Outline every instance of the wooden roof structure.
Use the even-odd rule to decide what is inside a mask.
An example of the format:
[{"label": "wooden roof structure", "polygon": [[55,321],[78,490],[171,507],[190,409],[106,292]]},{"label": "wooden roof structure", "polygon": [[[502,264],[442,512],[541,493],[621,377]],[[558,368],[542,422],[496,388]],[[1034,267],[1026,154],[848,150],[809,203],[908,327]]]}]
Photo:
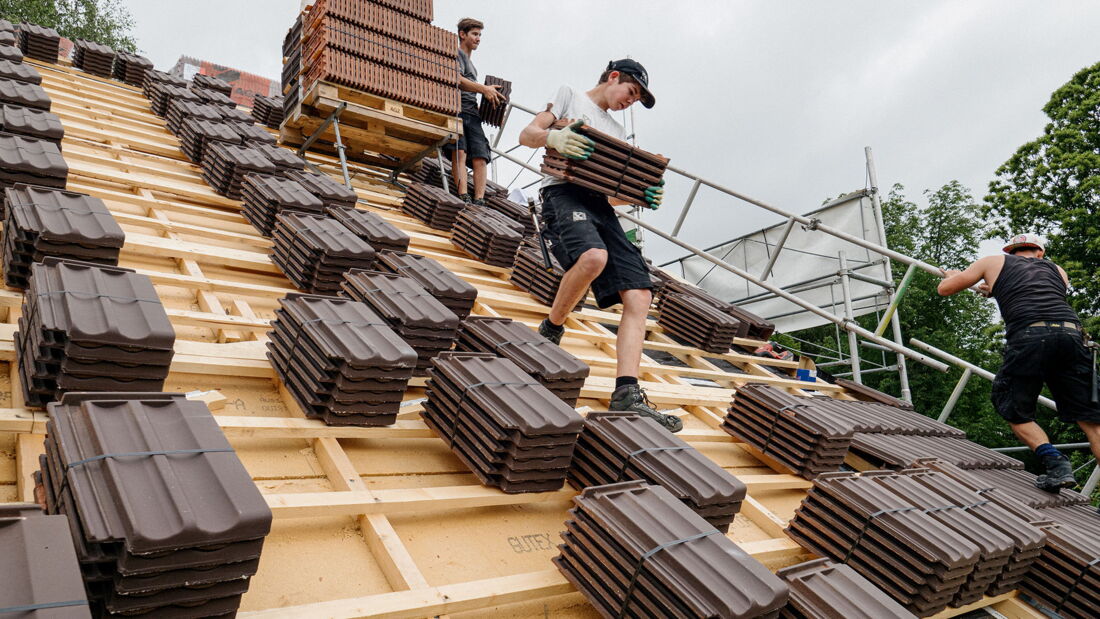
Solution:
[{"label": "wooden roof structure", "polygon": [[[240,214],[241,204],[212,192],[138,89],[61,66],[35,63],[66,131],[62,151],[70,169],[68,188],[102,198],[127,234],[119,263],[151,277],[177,331],[176,353],[165,389],[208,401],[227,437],[273,510],[275,521],[241,611],[247,617],[417,617],[461,613],[477,616],[599,616],[551,564],[574,490],[513,495],[482,486],[419,418],[423,381],[413,380],[397,424],[382,428],[330,427],[304,416],[277,380],[265,356],[266,334],[279,298],[295,290],[268,258],[272,241],[257,234]],[[805,390],[808,384],[775,375],[764,366],[794,368],[796,363],[734,353],[715,355],[677,344],[650,319],[645,349],[669,353],[684,363],[682,368],[644,358],[640,380],[659,409],[674,409],[686,422],[681,437],[746,483],[750,492],[728,535],[746,551],[773,570],[811,558],[782,531],[810,485],[717,428],[735,389],[748,382]],[[384,171],[352,166],[361,207],[374,211],[412,235],[411,251],[434,258],[479,288],[476,315],[507,316],[534,327],[548,310],[508,282],[506,269],[487,266],[463,255],[445,236],[400,212],[401,192],[383,182]],[[0,502],[33,499],[33,471],[42,450],[46,413],[24,408],[14,364],[13,335],[23,299],[20,291],[0,290],[0,358],[7,366],[0,393]],[[578,403],[582,411],[605,409],[614,384],[616,312],[586,309],[570,316],[563,346],[593,368]],[[990,604],[1009,617],[1041,617],[1010,594],[942,614],[948,617]],[[336,176],[339,170],[327,155],[310,154],[310,159]],[[811,387],[839,398],[851,398],[839,387],[821,383]],[[727,372],[707,359],[729,361],[741,373]],[[708,379],[719,386],[695,386],[688,378]]]}]

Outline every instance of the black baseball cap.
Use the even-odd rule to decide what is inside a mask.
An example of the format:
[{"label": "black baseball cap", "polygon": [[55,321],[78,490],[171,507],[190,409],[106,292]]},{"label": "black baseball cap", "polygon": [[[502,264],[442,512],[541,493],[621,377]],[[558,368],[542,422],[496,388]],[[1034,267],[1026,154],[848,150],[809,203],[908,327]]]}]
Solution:
[{"label": "black baseball cap", "polygon": [[607,67],[606,71],[618,71],[629,75],[637,81],[641,89],[641,103],[648,109],[652,108],[655,103],[655,99],[648,87],[648,74],[645,68],[641,64],[634,60],[628,58],[625,59],[610,61]]}]

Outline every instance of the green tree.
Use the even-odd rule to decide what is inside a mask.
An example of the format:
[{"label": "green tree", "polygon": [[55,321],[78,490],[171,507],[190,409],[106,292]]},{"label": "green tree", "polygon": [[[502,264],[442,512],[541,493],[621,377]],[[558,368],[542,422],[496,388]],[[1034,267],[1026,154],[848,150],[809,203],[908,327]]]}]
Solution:
[{"label": "green tree", "polygon": [[0,16],[13,22],[25,21],[56,29],[62,36],[72,39],[87,39],[110,46],[117,50],[137,52],[136,43],[133,35],[134,21],[128,10],[117,0],[0,0]]},{"label": "green tree", "polygon": [[1048,238],[1047,255],[1067,270],[1071,284],[1071,301],[1093,335],[1100,335],[1100,183],[1100,62],[1080,71],[1054,92],[1043,110],[1050,120],[1040,137],[1023,145],[998,169],[986,200],[985,213],[997,223],[991,230],[994,235],[1007,236],[1024,231],[1034,231]]}]

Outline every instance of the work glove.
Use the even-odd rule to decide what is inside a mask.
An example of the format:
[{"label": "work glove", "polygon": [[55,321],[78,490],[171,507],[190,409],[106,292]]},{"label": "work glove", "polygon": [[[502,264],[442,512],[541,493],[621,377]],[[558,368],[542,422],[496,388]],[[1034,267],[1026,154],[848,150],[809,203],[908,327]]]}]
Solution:
[{"label": "work glove", "polygon": [[664,179],[662,178],[659,183],[646,189],[645,193],[646,207],[656,211],[662,203],[664,191],[663,187],[665,183]]},{"label": "work glove", "polygon": [[591,155],[595,147],[595,143],[590,139],[574,131],[584,125],[584,120],[577,120],[562,129],[550,130],[547,136],[547,146],[568,158],[578,160],[585,160]]}]

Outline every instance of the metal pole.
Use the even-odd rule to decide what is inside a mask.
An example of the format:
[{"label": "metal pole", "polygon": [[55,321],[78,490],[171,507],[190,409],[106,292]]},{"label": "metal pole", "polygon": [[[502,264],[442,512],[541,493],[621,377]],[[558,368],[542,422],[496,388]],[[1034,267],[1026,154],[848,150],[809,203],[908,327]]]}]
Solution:
[{"label": "metal pole", "polygon": [[696,181],[693,185],[691,190],[674,226],[672,233],[673,236],[678,236],[679,233],[697,193],[701,185],[700,181]]},{"label": "metal pole", "polygon": [[[851,295],[850,280],[848,276],[848,266],[845,252],[841,250],[838,254],[844,309],[846,321],[850,321],[854,316]],[[858,384],[862,384],[858,339],[855,333],[848,330],[849,356],[853,380]]]},{"label": "metal pole", "polygon": [[[347,188],[353,189],[347,165],[346,148],[342,142],[340,131],[340,125],[337,112],[337,117],[333,117],[332,125],[334,130],[335,142],[338,152],[344,183]],[[342,109],[344,104],[340,104]]]},{"label": "metal pole", "polygon": [[970,368],[965,368],[960,378],[938,418],[939,422],[946,422],[961,396],[973,372]]},{"label": "metal pole", "polygon": [[1084,485],[1082,486],[1081,493],[1090,498],[1100,482],[1100,462],[1097,462]]},{"label": "metal pole", "polygon": [[761,275],[761,280],[767,280],[781,252],[784,247],[795,224],[794,218],[789,218],[786,225],[783,230],[780,239],[775,248],[774,253],[770,256],[767,264]]},{"label": "metal pole", "polygon": [[[861,370],[861,374],[867,374],[888,371],[892,372],[897,370],[897,365],[890,365],[892,366],[875,367]],[[851,371],[850,372],[834,373],[833,376],[840,377],[847,377],[852,375]]]},{"label": "metal pole", "polygon": [[887,324],[891,322],[901,301],[911,282],[912,278],[915,273],[915,267],[910,265],[903,276],[902,280],[893,294],[891,301],[887,309],[875,331],[876,334],[881,335],[885,332]]},{"label": "metal pole", "polygon": [[[1090,449],[1090,443],[1083,442],[1081,443],[1076,443],[1054,444],[1053,446],[1060,450]],[[1030,447],[1024,446],[1014,446],[1010,447],[1004,447],[990,448],[994,451],[1002,453],[1014,453],[1027,452],[1031,451]],[[1080,467],[1076,470],[1079,470],[1085,467]]]},{"label": "metal pole", "polygon": [[442,187],[445,193],[450,193],[448,176],[445,171],[441,148],[436,148],[436,156],[440,171],[442,182]]},{"label": "metal pole", "polygon": [[[992,381],[995,375],[989,371],[939,349],[915,338],[910,338],[909,343],[915,347],[933,354],[961,368],[969,368],[974,374],[987,380]],[[1050,399],[1044,396],[1039,396],[1038,403],[1052,410],[1057,410],[1056,404]]]}]

